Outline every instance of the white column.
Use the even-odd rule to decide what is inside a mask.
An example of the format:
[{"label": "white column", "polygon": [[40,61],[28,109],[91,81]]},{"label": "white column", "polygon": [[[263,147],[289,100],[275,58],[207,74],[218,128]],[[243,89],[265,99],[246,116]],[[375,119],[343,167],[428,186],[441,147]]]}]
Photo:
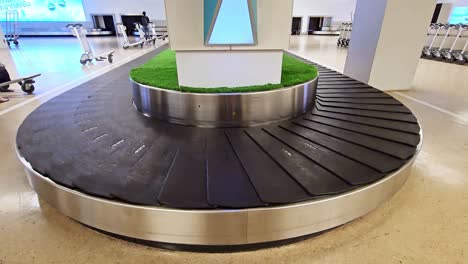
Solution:
[{"label": "white column", "polygon": [[383,90],[402,90],[411,88],[412,83],[420,57],[421,51],[424,44],[427,32],[436,4],[436,0],[357,0],[356,12],[354,17],[352,37],[344,72],[351,77]]},{"label": "white column", "polygon": [[184,86],[210,88],[217,87],[232,87],[281,83],[282,51],[288,48],[289,44],[292,16],[293,0],[257,0],[257,45],[205,45],[204,32],[204,0],[165,0],[166,11],[171,49],[176,51],[176,56],[179,84]]}]

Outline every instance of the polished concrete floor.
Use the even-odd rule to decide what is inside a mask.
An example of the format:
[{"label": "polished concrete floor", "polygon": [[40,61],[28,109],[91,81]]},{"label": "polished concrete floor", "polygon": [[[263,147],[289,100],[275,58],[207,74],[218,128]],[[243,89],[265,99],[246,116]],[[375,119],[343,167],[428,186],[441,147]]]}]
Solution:
[{"label": "polished concrete floor", "polygon": [[[21,263],[468,263],[468,126],[464,119],[468,109],[468,91],[466,67],[456,66],[435,62],[421,61],[415,80],[415,87],[412,91],[393,94],[414,111],[419,118],[424,131],[424,144],[411,176],[406,185],[388,202],[366,216],[321,235],[293,245],[256,251],[224,254],[209,254],[167,251],[133,244],[109,237],[86,228],[62,215],[39,199],[29,187],[23,171],[14,154],[16,130],[22,121],[42,100],[36,100],[0,110],[0,147],[1,151],[0,168],[0,264]],[[292,37],[291,50],[331,67],[342,70],[347,50],[336,50],[334,37]]]},{"label": "polished concrete floor", "polygon": [[71,37],[57,38],[20,38],[20,46],[9,49],[0,49],[0,60],[7,68],[12,79],[29,76],[41,73],[42,75],[36,78],[36,88],[35,95],[26,95],[17,84],[11,85],[10,89],[14,91],[9,93],[0,93],[0,96],[10,99],[9,102],[0,104],[0,111],[27,100],[35,98],[36,99],[48,97],[53,93],[66,90],[88,80],[94,76],[104,73],[151,50],[151,45],[142,49],[138,48],[134,48],[126,50],[120,49],[122,40],[114,37],[88,38],[90,44],[96,55],[106,53],[109,51],[115,51],[114,56],[115,62],[110,65],[107,61],[99,62],[93,62],[84,66],[79,63],[82,52],[80,45],[76,38]]}]

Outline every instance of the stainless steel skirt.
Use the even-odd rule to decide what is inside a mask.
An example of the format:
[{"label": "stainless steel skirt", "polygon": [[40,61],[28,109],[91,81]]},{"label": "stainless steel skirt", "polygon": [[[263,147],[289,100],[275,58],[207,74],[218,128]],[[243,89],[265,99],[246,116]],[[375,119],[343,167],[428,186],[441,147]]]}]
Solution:
[{"label": "stainless steel skirt", "polygon": [[410,174],[418,153],[402,167],[376,183],[343,194],[310,201],[282,206],[236,210],[181,210],[152,206],[140,206],[91,196],[55,183],[51,180],[35,171],[17,150],[17,154],[25,169],[30,184],[40,197],[63,214],[86,225],[115,234],[146,240],[178,244],[197,245],[241,245],[275,241],[303,236],[332,228],[349,222],[370,212],[389,199],[403,186]]},{"label": "stainless steel skirt", "polygon": [[132,80],[133,98],[135,107],[146,116],[168,121],[172,123],[202,127],[243,127],[259,125],[289,119],[297,116],[306,112],[314,107],[318,78],[300,85],[263,92],[210,94],[198,93],[187,93],[158,88],[140,84]]}]

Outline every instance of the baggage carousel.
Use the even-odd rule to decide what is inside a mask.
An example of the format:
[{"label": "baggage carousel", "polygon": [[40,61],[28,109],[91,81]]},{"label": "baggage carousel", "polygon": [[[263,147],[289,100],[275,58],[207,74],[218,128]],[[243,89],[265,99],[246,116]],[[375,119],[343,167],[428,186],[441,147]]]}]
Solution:
[{"label": "baggage carousel", "polygon": [[389,95],[337,72],[311,62],[320,70],[315,106],[308,112],[292,119],[249,127],[206,128],[182,125],[147,117],[136,110],[133,104],[128,72],[162,51],[164,47],[62,94],[45,103],[29,115],[19,129],[17,137],[17,155],[24,165],[31,185],[40,197],[65,215],[88,226],[124,237],[175,244],[216,246],[249,245],[295,238],[329,229],[344,224],[364,215],[392,197],[406,181],[421,145],[421,130],[416,118],[407,107]]}]

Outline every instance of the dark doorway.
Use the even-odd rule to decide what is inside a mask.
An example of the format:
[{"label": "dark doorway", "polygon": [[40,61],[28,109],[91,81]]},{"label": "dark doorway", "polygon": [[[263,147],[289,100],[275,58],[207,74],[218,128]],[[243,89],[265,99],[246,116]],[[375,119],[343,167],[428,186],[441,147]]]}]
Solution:
[{"label": "dark doorway", "polygon": [[98,29],[104,31],[112,32],[112,34],[115,34],[116,30],[115,29],[115,24],[113,15],[92,15],[94,26],[95,29]]},{"label": "dark doorway", "polygon": [[127,35],[131,36],[135,30],[135,26],[134,23],[141,23],[141,20],[142,16],[140,15],[123,15],[121,16],[122,20],[122,24],[126,27]]},{"label": "dark doorway", "polygon": [[308,34],[311,35],[316,31],[322,31],[323,23],[324,18],[322,17],[310,17],[309,20]]},{"label": "dark doorway", "polygon": [[302,17],[293,17],[292,26],[291,34],[294,35],[300,35],[301,33],[302,21]]},{"label": "dark doorway", "polygon": [[442,4],[437,4],[432,18],[431,23],[437,23],[441,10],[442,6]]}]

